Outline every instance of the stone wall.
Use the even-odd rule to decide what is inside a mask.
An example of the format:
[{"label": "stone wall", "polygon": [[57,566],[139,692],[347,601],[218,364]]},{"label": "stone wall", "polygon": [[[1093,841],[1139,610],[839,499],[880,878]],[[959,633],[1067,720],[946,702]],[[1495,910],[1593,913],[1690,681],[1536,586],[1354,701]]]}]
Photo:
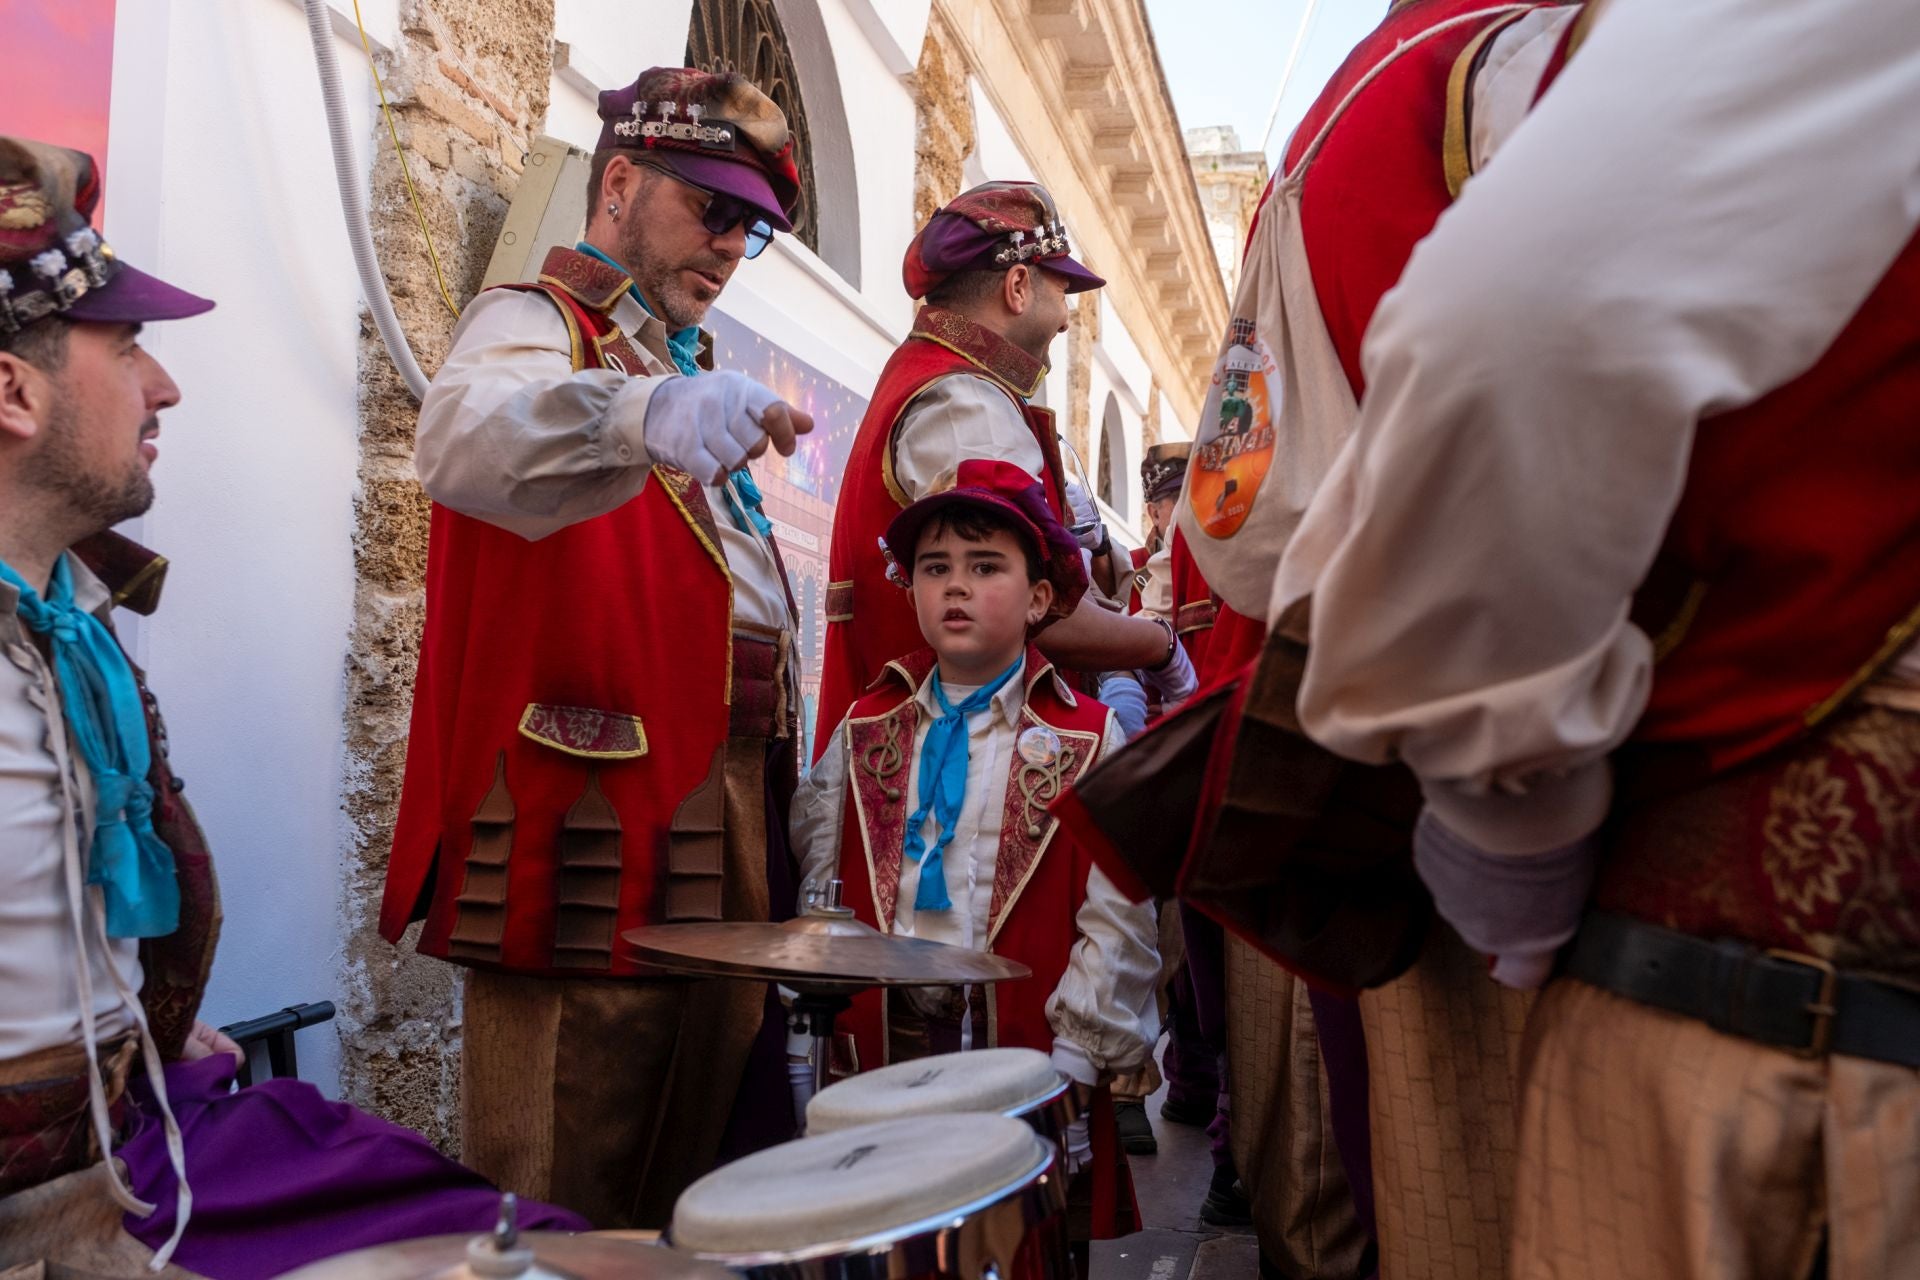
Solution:
[{"label": "stone wall", "polygon": [[963,189],[965,161],[975,149],[976,135],[967,64],[944,14],[937,7],[930,20],[913,83],[919,115],[915,152],[914,229],[923,226],[935,210],[955,197]]},{"label": "stone wall", "polygon": [[[429,507],[411,466],[417,409],[368,319],[362,317],[360,494],[356,506],[356,600],[347,671],[347,788],[344,800],[353,835],[346,867],[345,997],[339,1015],[343,1093],[356,1104],[420,1130],[444,1150],[458,1151],[459,1020],[457,971],[386,943],[375,932],[389,843],[398,801],[421,622]],[[552,64],[553,0],[405,0],[400,47],[379,61],[425,219],[454,305],[463,305],[477,290],[531,140],[544,124]],[[370,199],[374,237],[398,316],[429,376],[445,356],[455,318],[440,288],[384,122],[376,117]]]},{"label": "stone wall", "polygon": [[1095,465],[1090,448],[1091,380],[1093,353],[1100,339],[1101,291],[1072,294],[1067,336],[1067,404],[1065,414],[1067,439],[1090,468]]}]

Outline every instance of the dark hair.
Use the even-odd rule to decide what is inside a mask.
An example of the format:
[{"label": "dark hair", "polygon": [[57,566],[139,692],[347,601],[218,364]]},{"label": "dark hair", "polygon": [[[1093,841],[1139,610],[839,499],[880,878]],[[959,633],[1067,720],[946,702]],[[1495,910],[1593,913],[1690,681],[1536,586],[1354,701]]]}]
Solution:
[{"label": "dark hair", "polygon": [[12,354],[47,373],[56,373],[65,365],[71,323],[60,316],[48,316],[10,334],[0,333],[0,353]]},{"label": "dark hair", "polygon": [[643,171],[643,182],[650,181],[656,171],[640,159],[645,153],[631,149],[614,147],[595,151],[591,157],[587,187],[587,221],[591,221],[602,195],[602,186],[606,170],[615,156],[623,155]]},{"label": "dark hair", "polygon": [[1030,531],[1013,516],[997,508],[969,503],[949,506],[933,515],[922,528],[912,552],[916,563],[920,545],[930,538],[944,531],[964,541],[978,543],[987,541],[993,533],[1003,531],[1010,534],[1021,547],[1029,583],[1040,581],[1044,576],[1041,556],[1034,545]]},{"label": "dark hair", "polygon": [[997,294],[1002,289],[1006,270],[967,270],[957,272],[942,281],[927,293],[925,301],[930,304],[950,309],[978,305]]}]

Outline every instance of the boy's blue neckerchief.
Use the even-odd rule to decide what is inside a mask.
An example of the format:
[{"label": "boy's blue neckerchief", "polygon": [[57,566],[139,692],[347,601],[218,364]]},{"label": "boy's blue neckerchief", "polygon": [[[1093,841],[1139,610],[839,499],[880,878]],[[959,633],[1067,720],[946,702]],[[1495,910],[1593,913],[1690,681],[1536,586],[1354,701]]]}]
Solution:
[{"label": "boy's blue neckerchief", "polygon": [[[1020,671],[1023,659],[1017,658],[1006,670],[963,700],[957,707],[948,701],[937,668],[929,678],[932,692],[941,714],[932,722],[921,749],[918,788],[919,807],[908,820],[903,856],[921,864],[914,909],[936,911],[952,909],[944,872],[943,852],[953,838],[964,798],[970,754],[967,717],[990,706],[992,698]],[[927,848],[921,831],[930,811],[940,830],[932,849]]]},{"label": "boy's blue neckerchief", "polygon": [[[773,524],[764,513],[762,494],[745,466],[731,474],[732,484],[722,488],[729,512],[738,526],[768,539],[773,535]],[[666,334],[669,356],[681,374],[691,377],[703,372],[698,362],[700,347],[700,330],[695,325]],[[585,241],[576,243],[577,250],[599,260],[629,276],[628,294],[652,317],[654,312],[624,267],[598,248]]]}]

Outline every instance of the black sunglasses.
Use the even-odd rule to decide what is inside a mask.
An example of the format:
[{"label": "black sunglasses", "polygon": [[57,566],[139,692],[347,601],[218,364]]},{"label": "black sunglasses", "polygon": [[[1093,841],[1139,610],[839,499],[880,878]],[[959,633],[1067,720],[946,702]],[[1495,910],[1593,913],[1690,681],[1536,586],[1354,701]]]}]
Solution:
[{"label": "black sunglasses", "polygon": [[665,175],[682,184],[707,195],[708,201],[701,217],[703,228],[715,236],[727,234],[737,226],[745,223],[745,241],[743,256],[748,259],[756,258],[772,241],[774,230],[758,208],[730,194],[713,191],[689,180],[663,165],[646,164],[642,166]]}]

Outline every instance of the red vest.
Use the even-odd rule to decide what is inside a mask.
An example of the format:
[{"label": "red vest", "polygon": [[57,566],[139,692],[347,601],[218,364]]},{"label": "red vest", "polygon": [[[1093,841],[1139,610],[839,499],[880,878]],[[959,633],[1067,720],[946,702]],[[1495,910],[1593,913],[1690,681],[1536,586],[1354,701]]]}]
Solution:
[{"label": "red vest", "polygon": [[[718,769],[728,729],[732,663],[731,579],[704,490],[683,471],[656,465],[642,493],[621,507],[534,541],[436,504],[432,513],[425,621],[403,790],[379,925],[390,941],[424,914],[421,953],[473,965],[539,975],[633,974],[638,967],[615,942],[622,930],[663,920],[670,824],[679,805]],[[575,368],[643,369],[643,362],[609,317],[630,282],[623,273],[585,254],[555,248],[535,286],[558,306],[573,339]]]},{"label": "red vest", "polygon": [[940,378],[961,374],[984,377],[1007,393],[1022,414],[1046,461],[1042,479],[1056,515],[1066,518],[1058,442],[1051,411],[1025,402],[1041,385],[1045,367],[995,333],[953,313],[928,305],[918,314],[912,332],[885,365],[853,444],[837,504],[829,556],[826,640],[815,737],[817,757],[853,701],[878,677],[886,663],[925,644],[907,594],[886,578],[886,564],[877,547],[890,521],[910,503],[893,474],[893,437],[900,418],[910,401]]},{"label": "red vest", "polygon": [[[1027,692],[1020,724],[1051,726],[1063,743],[1059,762],[1049,771],[1027,764],[1017,751],[1012,754],[985,949],[1031,967],[1031,979],[989,987],[994,1044],[1051,1051],[1054,1037],[1044,1007],[1063,974],[1078,934],[1077,917],[1093,862],[1083,849],[1059,832],[1046,806],[1096,760],[1109,712],[1103,704],[1068,691],[1039,651],[1029,645],[1024,675]],[[885,666],[876,689],[857,700],[848,713],[849,774],[840,865],[847,903],[861,920],[889,934],[893,929],[907,823],[914,801],[907,793],[919,716],[914,694],[936,665],[933,651],[923,648]],[[881,992],[861,994],[840,1026],[853,1033],[862,1069],[885,1064],[887,1047]]]},{"label": "red vest", "polygon": [[1131,571],[1128,579],[1129,593],[1127,613],[1132,616],[1138,614],[1142,607],[1139,572],[1144,568],[1152,553],[1149,548],[1143,547],[1129,551]]},{"label": "red vest", "polygon": [[1715,773],[1733,767],[1813,727],[1920,635],[1920,307],[1920,238],[1916,236],[1825,355],[1807,373],[1747,408],[1702,422],[1698,429],[1685,489],[1654,570],[1636,600],[1636,618],[1655,639],[1657,662],[1650,701],[1635,735],[1642,742],[1681,746]]}]

